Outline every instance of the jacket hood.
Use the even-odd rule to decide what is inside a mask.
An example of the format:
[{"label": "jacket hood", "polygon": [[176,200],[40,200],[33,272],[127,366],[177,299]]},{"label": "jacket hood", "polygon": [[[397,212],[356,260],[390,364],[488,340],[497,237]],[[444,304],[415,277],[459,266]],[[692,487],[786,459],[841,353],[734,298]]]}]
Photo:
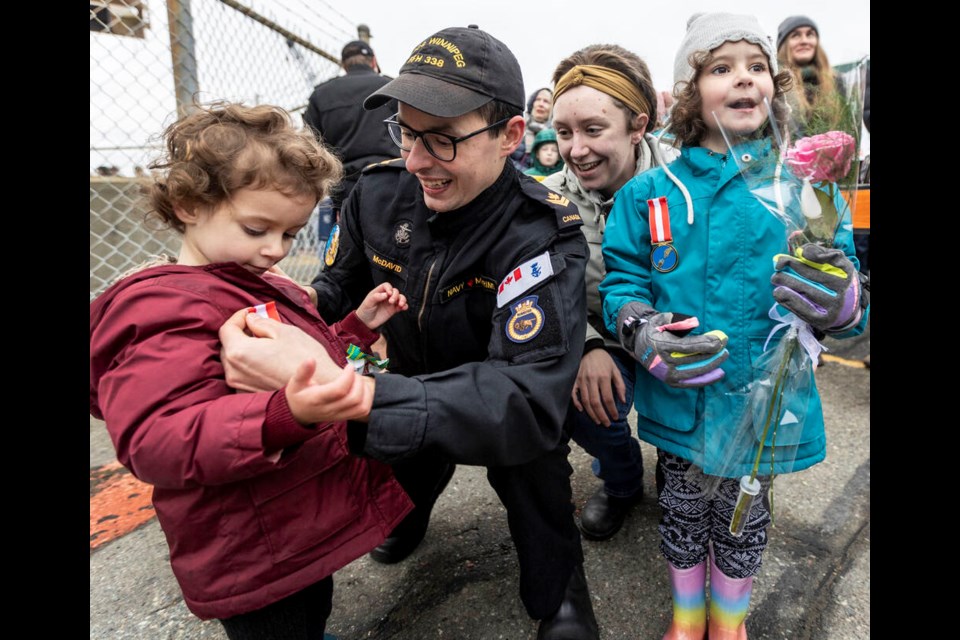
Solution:
[{"label": "jacket hood", "polygon": [[[771,148],[771,143],[769,139],[761,139],[741,143],[733,146],[728,152],[727,156],[734,162],[739,169],[742,161],[737,158],[750,158],[754,160],[761,158],[770,158]],[[694,212],[693,201],[687,188],[665,164],[663,169],[668,178],[677,186],[685,198],[687,209],[687,224],[694,225]],[[680,154],[691,161],[691,153],[695,150],[704,150],[700,147],[681,147]],[[777,171],[776,185],[779,185],[779,171]],[[779,186],[775,186],[778,191]]]},{"label": "jacket hood", "polygon": [[99,321],[117,296],[131,286],[142,281],[173,273],[186,273],[196,269],[196,267],[186,267],[172,262],[173,258],[164,255],[156,257],[134,268],[118,277],[114,282],[91,302],[91,313],[90,322],[91,330]]},{"label": "jacket hood", "polygon": [[537,133],[535,137],[532,152],[535,153],[538,148],[543,144],[547,142],[552,142],[556,143],[557,137],[555,129],[551,128],[544,128]]}]

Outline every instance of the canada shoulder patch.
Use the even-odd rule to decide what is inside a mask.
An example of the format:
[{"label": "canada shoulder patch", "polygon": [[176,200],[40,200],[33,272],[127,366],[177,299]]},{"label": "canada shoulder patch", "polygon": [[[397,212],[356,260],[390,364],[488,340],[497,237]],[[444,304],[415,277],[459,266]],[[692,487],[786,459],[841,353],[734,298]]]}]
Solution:
[{"label": "canada shoulder patch", "polygon": [[527,195],[550,206],[556,216],[558,228],[563,229],[582,226],[582,220],[577,206],[564,196],[535,181],[523,183],[523,189]]}]

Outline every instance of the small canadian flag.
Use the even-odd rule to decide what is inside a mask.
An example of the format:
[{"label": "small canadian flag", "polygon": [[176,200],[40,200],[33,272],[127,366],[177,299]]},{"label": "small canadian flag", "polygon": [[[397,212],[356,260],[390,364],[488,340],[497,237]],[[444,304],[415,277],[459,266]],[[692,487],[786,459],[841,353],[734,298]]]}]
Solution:
[{"label": "small canadian flag", "polygon": [[497,299],[497,307],[500,308],[537,284],[550,278],[553,274],[549,251],[527,261],[516,267],[502,280],[498,288]]},{"label": "small canadian flag", "polygon": [[246,308],[248,313],[254,313],[262,317],[267,317],[275,320],[279,322],[282,321],[277,310],[275,301],[272,300],[265,303]]}]

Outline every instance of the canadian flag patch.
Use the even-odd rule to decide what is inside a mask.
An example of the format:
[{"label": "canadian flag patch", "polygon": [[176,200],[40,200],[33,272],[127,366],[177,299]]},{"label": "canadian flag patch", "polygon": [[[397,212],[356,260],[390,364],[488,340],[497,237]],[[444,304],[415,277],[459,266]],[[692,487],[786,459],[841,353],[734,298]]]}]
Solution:
[{"label": "canadian flag patch", "polygon": [[497,307],[500,308],[536,285],[548,279],[554,274],[549,254],[546,250],[544,253],[529,260],[512,269],[499,285],[497,295]]}]

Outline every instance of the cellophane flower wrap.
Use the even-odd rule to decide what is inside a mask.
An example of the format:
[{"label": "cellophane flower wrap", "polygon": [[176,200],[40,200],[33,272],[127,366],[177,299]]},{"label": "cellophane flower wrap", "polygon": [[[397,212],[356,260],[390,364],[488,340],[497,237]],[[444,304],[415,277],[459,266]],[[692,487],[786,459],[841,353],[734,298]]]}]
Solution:
[{"label": "cellophane flower wrap", "polygon": [[[839,230],[852,235],[853,197],[859,171],[858,152],[862,111],[862,70],[855,69],[843,79],[847,99],[840,117],[829,120],[830,130],[811,131],[811,120],[779,122],[766,102],[769,126],[764,132],[773,139],[771,153],[758,161],[741,165],[736,150],[749,139],[721,130],[751,194],[784,225],[784,244],[780,253],[793,253],[806,242],[834,247]],[[729,527],[732,535],[740,536],[760,487],[758,476],[768,476],[770,511],[773,516],[773,480],[776,475],[792,472],[806,418],[808,402],[815,388],[814,374],[823,346],[810,326],[776,303],[766,313],[774,322],[761,355],[753,363],[753,380],[748,387],[737,391],[743,398],[743,411],[733,422],[726,442],[718,444],[723,450],[720,477],[735,477],[747,450],[754,460],[750,474],[741,477],[741,492]],[[709,492],[719,481],[718,477],[707,484]]]}]

